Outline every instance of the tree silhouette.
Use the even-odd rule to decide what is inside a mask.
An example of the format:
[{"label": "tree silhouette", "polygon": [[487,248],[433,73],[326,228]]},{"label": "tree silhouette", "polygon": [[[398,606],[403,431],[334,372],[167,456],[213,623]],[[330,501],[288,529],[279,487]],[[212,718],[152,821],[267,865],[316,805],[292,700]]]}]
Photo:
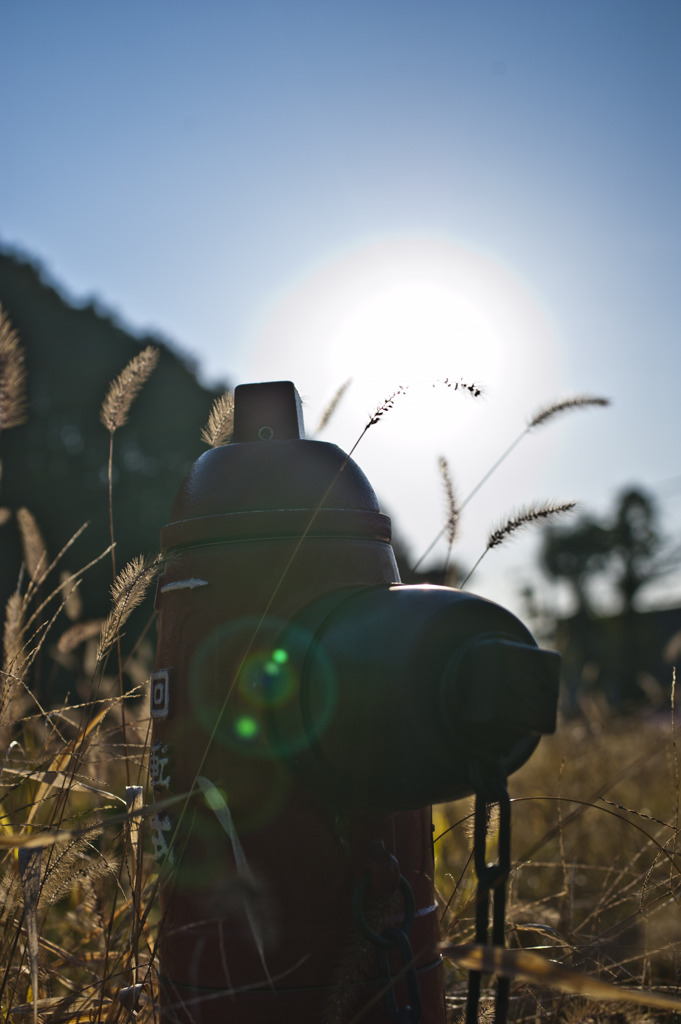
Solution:
[{"label": "tree silhouette", "polygon": [[611,554],[609,531],[591,517],[584,515],[571,527],[549,527],[545,530],[540,558],[542,567],[551,578],[565,581],[569,586],[576,601],[578,614],[590,616],[593,612],[590,592],[592,580],[606,568]]},{"label": "tree silhouette", "polygon": [[[653,649],[657,643],[649,621],[636,608],[637,597],[646,585],[674,566],[678,558],[678,550],[671,549],[661,532],[655,498],[641,488],[629,487],[618,495],[613,513],[601,520],[589,515],[582,515],[573,526],[546,529],[540,557],[542,567],[549,577],[569,584],[576,603],[576,613],[562,623],[565,678],[569,701],[575,702],[587,675],[597,674],[598,684],[613,705],[626,710],[645,699],[646,679],[659,654]],[[599,584],[607,584],[616,599],[617,614],[599,618],[594,612],[593,594]]]},{"label": "tree silhouette", "polygon": [[580,516],[573,526],[548,528],[545,532],[540,557],[541,566],[550,578],[566,582],[571,588],[579,614],[593,615],[592,593],[596,582],[603,581],[610,583],[622,612],[633,611],[636,596],[644,586],[670,568],[676,560],[676,555],[668,549],[658,525],[659,516],[654,498],[642,489],[631,487],[622,492],[618,497],[614,514],[601,521],[589,515]]},{"label": "tree silhouette", "polygon": [[635,596],[644,585],[662,572],[666,565],[657,557],[662,553],[663,541],[659,531],[657,508],[651,496],[638,489],[629,489],[620,496],[615,522],[611,530],[612,552],[617,590],[622,600],[625,613],[632,611]]}]

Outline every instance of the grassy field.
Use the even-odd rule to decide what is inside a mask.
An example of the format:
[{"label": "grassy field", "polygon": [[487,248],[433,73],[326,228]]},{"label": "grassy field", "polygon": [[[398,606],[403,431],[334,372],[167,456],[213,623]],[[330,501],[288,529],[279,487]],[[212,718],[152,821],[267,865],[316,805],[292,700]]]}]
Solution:
[{"label": "grassy field", "polygon": [[[509,881],[508,946],[533,951],[580,972],[630,988],[652,988],[661,993],[678,993],[681,980],[681,931],[679,919],[678,754],[670,712],[633,718],[562,722],[556,735],[544,739],[530,761],[511,779],[513,869]],[[444,833],[438,845],[438,891],[444,905],[443,930],[457,944],[473,938],[474,873],[470,864],[470,809],[452,805],[435,809],[436,831]],[[656,1009],[649,1017],[640,1008],[620,1007],[616,1012],[601,1000],[593,1005],[578,991],[559,994],[540,985],[516,982],[512,987],[511,1020],[617,1021],[678,1019]],[[462,980],[453,972],[451,981],[452,1003],[460,1002]]]},{"label": "grassy field", "polygon": [[[33,996],[44,1020],[126,1020],[130,1000],[137,997],[138,1019],[152,1018],[155,999],[153,956],[156,920],[154,863],[143,831],[126,818],[125,787],[146,784],[147,716],[145,700],[126,701],[124,739],[122,706],[115,677],[101,677],[96,700],[50,712],[25,714],[14,730],[2,768],[2,858],[0,956],[3,971],[0,992],[3,1018],[20,1020],[32,1012]],[[514,867],[509,881],[508,944],[620,986],[676,995],[680,988],[678,804],[677,751],[670,715],[660,713],[645,719],[616,720],[595,728],[582,721],[562,724],[556,736],[544,739],[534,756],[511,781]],[[475,880],[471,862],[471,805],[467,800],[435,808],[437,884],[444,943],[472,942]],[[520,977],[512,982],[510,1020],[672,1021],[674,1013],[589,999],[578,991],[556,993],[553,979],[538,976],[534,983]],[[464,1005],[466,975],[453,964],[449,965],[448,996],[454,1020]],[[42,847],[16,849],[17,836],[33,833]],[[483,1008],[492,995],[483,990]]]},{"label": "grassy field", "polygon": [[[155,866],[149,841],[148,774],[149,741],[148,682],[154,651],[144,633],[124,659],[119,642],[120,632],[156,577],[158,563],[139,559],[117,572],[111,550],[113,586],[111,613],[105,620],[88,621],[78,599],[79,576],[62,573],[62,556],[49,560],[37,524],[27,509],[0,511],[3,520],[15,514],[24,549],[24,573],[5,610],[3,667],[0,679],[0,1010],[3,1020],[43,1019],[54,1022],[152,1020],[157,1002],[154,952],[158,922]],[[504,969],[511,977],[511,1021],[661,1022],[681,1019],[671,1008],[615,1001],[615,991],[599,989],[593,978],[633,991],[654,990],[659,1000],[681,994],[679,763],[673,713],[668,709],[633,718],[612,718],[594,703],[581,719],[562,723],[511,781],[513,868],[508,882],[507,944],[515,953]],[[445,949],[472,942],[474,934],[475,879],[472,864],[472,805],[465,801],[435,808],[437,887]],[[15,427],[22,419],[23,363],[15,336],[6,322],[0,324],[0,427]],[[104,403],[103,420],[112,440],[154,363],[147,349],[115,381]],[[64,705],[40,706],[40,679],[56,662],[69,672],[74,684]],[[448,959],[448,997],[453,1021],[459,1018],[465,1002],[466,975],[457,956]],[[491,976],[484,975],[482,1020],[491,1013]],[[230,411],[217,409],[210,435],[219,436]],[[554,962],[577,973],[555,972]]]}]

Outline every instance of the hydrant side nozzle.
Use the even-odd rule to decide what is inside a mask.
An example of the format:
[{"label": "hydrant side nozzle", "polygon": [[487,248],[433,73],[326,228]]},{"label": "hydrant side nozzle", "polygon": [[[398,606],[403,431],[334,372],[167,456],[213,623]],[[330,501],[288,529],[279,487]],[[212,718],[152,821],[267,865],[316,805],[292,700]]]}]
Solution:
[{"label": "hydrant side nozzle", "polygon": [[[536,747],[540,734],[554,731],[560,659],[557,654],[539,649],[528,631],[510,612],[483,599],[445,588],[397,585],[340,589],[315,600],[296,617],[297,635],[309,637],[299,664],[300,694],[295,730],[308,741],[297,746],[294,770],[317,792],[348,808],[375,808],[388,812],[460,798],[472,791],[467,765],[482,756],[499,759],[508,775],[521,766]],[[277,750],[286,746],[286,736],[278,730],[285,722],[280,713],[272,724],[271,742]],[[292,641],[296,632],[287,626]]]},{"label": "hydrant side nozzle", "polygon": [[556,653],[503,635],[483,634],[455,653],[443,675],[440,691],[440,701],[446,718],[456,730],[458,723],[464,722],[472,737],[482,736],[502,753],[508,756],[523,738],[536,737],[555,732],[560,673],[560,656]]}]

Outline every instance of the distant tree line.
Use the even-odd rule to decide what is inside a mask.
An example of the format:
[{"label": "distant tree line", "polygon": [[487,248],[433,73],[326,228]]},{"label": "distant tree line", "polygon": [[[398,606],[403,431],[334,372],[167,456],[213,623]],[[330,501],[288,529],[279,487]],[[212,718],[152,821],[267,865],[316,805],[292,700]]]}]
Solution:
[{"label": "distant tree line", "polygon": [[[565,698],[574,708],[585,691],[600,692],[611,705],[626,710],[662,696],[671,684],[674,640],[681,637],[681,610],[675,609],[657,612],[642,612],[636,601],[646,586],[676,566],[680,550],[667,543],[661,532],[657,505],[652,495],[640,488],[629,487],[619,495],[612,514],[601,519],[585,513],[570,526],[546,528],[540,555],[541,566],[550,579],[566,584],[572,595],[575,611],[570,617],[558,622],[557,639],[564,653]],[[598,611],[597,592],[608,591],[613,608],[608,614]]]},{"label": "distant tree line", "polygon": [[[130,412],[129,420],[116,436],[113,464],[113,500],[117,566],[121,567],[134,556],[158,551],[159,529],[166,523],[179,485],[192,462],[206,449],[199,437],[217,392],[200,385],[193,366],[159,337],[135,337],[93,303],[80,307],[70,304],[45,279],[39,267],[13,252],[0,252],[0,300],[24,348],[27,372],[28,410],[26,422],[0,436],[0,505],[13,514],[0,528],[0,599],[2,608],[19,579],[23,557],[15,511],[25,507],[33,514],[52,558],[86,521],[89,525],[65,557],[62,567],[74,571],[99,556],[109,543],[107,468],[110,436],[98,417],[108,385],[131,359],[150,343],[159,348],[159,363]],[[113,566],[105,558],[86,573],[81,584],[82,600],[90,617],[107,614]]]}]

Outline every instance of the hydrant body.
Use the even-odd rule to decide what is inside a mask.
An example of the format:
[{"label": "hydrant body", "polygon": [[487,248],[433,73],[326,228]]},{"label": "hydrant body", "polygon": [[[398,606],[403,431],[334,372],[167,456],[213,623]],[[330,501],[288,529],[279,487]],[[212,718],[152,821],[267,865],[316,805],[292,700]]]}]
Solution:
[{"label": "hydrant body", "polygon": [[[385,989],[401,1008],[413,1001],[413,978],[417,978],[423,1024],[445,1024],[445,1008],[434,881],[430,802],[468,792],[463,759],[432,795],[427,771],[422,785],[405,786],[401,750],[410,732],[391,700],[390,681],[376,684],[384,709],[366,697],[374,688],[374,660],[390,653],[392,600],[400,601],[393,641],[414,614],[402,587],[390,543],[390,526],[361,470],[334,445],[302,439],[299,398],[286,382],[237,388],[234,443],[203,454],[184,481],[161,539],[166,564],[158,585],[159,635],[151,692],[153,731],[149,776],[158,805],[151,833],[162,873],[159,963],[162,1021],[340,1024],[351,1019],[386,1024]],[[465,627],[454,648],[445,641],[450,621],[463,619],[454,590],[435,596],[427,652],[442,650],[423,671],[437,717],[456,716],[456,685],[442,682],[448,673],[464,679],[458,661],[482,655],[461,653],[478,627]],[[379,970],[370,934],[404,926],[408,893],[413,895],[413,922],[407,935],[414,955],[408,964],[397,949]],[[481,632],[517,644],[535,644],[513,617],[499,609]],[[523,761],[528,753],[512,734],[502,754]],[[403,752],[407,764],[419,764],[424,737]],[[398,745],[382,735],[381,718]],[[439,778],[439,763],[427,770]]]}]

